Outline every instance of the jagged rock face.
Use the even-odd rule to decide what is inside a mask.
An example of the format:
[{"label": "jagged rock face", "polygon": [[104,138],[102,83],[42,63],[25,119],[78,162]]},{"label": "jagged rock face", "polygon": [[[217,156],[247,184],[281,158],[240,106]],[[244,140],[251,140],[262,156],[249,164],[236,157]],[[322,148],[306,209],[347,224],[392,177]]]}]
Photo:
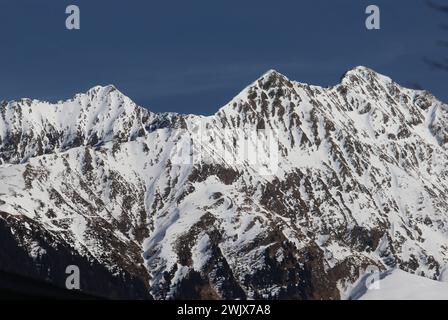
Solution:
[{"label": "jagged rock face", "polygon": [[[346,292],[368,266],[376,266],[381,270],[395,267],[437,280],[448,263],[448,203],[444,196],[448,191],[448,107],[426,92],[406,89],[367,68],[359,67],[346,73],[338,86],[324,88],[297,83],[274,71],[265,74],[212,116],[207,117],[152,113],[137,106],[113,87],[96,87],[72,100],[55,104],[26,100],[1,104],[0,133],[0,160],[2,228],[9,231],[22,253],[45,267],[47,280],[57,281],[64,260],[48,253],[54,237],[63,250],[104,268],[115,281],[113,286],[138,288],[119,292],[141,298],[142,285],[155,299],[234,299],[257,298],[302,299],[347,299]],[[11,254],[7,265],[12,266],[22,259]],[[27,230],[34,230],[36,237],[18,237]],[[25,225],[16,221],[33,221]],[[99,285],[98,292],[106,290]]]}]

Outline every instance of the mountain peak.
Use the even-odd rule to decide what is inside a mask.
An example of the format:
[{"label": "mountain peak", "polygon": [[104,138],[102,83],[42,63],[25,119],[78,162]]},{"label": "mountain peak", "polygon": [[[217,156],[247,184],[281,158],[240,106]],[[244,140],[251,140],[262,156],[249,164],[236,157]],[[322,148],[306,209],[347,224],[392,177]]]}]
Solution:
[{"label": "mountain peak", "polygon": [[359,65],[358,65],[349,70],[348,72],[364,74],[367,73],[372,72],[376,73],[375,71],[365,66]]},{"label": "mountain peak", "polygon": [[287,79],[287,77],[281,73],[274,69],[270,69],[261,76],[258,80],[266,80],[274,78],[282,78]]},{"label": "mountain peak", "polygon": [[375,71],[374,70],[364,66],[357,66],[349,70],[342,76],[341,81],[342,84],[357,82],[357,80],[361,79],[369,81],[373,79],[381,80],[383,82],[392,82],[391,78],[390,78],[379,73]]},{"label": "mountain peak", "polygon": [[273,69],[270,69],[265,73],[257,80],[255,82],[259,87],[264,89],[265,90],[269,88],[276,87],[286,86],[290,87],[292,85],[290,80],[284,75]]},{"label": "mountain peak", "polygon": [[[125,105],[134,106],[134,102],[127,96],[113,85],[109,84],[110,85],[98,85],[91,88],[86,92],[82,94],[75,95],[75,97],[82,98],[86,98],[91,101],[107,101],[112,104],[119,108],[123,107]],[[112,101],[116,101],[113,104]]]},{"label": "mountain peak", "polygon": [[280,76],[284,76],[281,73],[274,69],[270,69],[264,73],[261,77],[262,78],[264,77],[268,77],[273,75]]},{"label": "mountain peak", "polygon": [[108,85],[103,86],[101,85],[97,85],[89,89],[86,93],[90,95],[94,94],[107,95],[115,91],[119,91],[114,85],[110,84]]}]

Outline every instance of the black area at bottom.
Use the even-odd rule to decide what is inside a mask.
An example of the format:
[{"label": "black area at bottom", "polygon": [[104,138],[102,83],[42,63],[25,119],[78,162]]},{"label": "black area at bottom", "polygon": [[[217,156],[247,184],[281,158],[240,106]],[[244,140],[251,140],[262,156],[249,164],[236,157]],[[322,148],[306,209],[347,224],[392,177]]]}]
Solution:
[{"label": "black area at bottom", "polygon": [[68,299],[80,300],[89,299],[95,299],[95,297],[76,290],[69,290],[55,286],[51,284],[28,277],[7,272],[0,271],[0,299]]}]

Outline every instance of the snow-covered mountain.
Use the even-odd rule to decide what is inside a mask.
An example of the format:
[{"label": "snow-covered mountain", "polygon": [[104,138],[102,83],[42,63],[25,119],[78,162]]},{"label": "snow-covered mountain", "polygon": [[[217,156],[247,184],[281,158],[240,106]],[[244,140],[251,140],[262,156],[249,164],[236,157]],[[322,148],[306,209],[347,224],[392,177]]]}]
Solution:
[{"label": "snow-covered mountain", "polygon": [[374,289],[370,286],[370,290],[361,283],[359,287],[355,287],[351,293],[352,297],[361,300],[448,300],[448,286],[446,282],[442,282],[429,279],[425,277],[418,276],[398,269],[386,271],[380,274]]},{"label": "snow-covered mountain", "polygon": [[327,88],[298,83],[273,70],[266,73],[211,116],[180,115],[172,113],[156,114],[138,106],[112,86],[96,87],[67,101],[52,103],[26,99],[0,104],[0,268],[30,275],[64,285],[66,265],[80,265],[82,289],[89,292],[112,297],[169,299],[184,298],[236,299],[247,298],[343,299],[368,268],[376,267],[380,272],[395,268],[439,281],[448,268],[448,126],[448,106],[427,92],[403,88],[392,80],[365,67],[358,67],[344,74],[340,84]]}]

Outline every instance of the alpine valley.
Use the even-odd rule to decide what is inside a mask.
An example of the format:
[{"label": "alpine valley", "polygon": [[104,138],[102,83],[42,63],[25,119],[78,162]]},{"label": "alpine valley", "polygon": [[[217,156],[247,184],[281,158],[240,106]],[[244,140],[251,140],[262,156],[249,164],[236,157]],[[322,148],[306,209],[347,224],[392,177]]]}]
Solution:
[{"label": "alpine valley", "polygon": [[[137,105],[113,86],[95,87],[68,100],[55,103],[26,99],[0,103],[0,270],[46,281],[61,287],[65,286],[67,265],[77,265],[80,270],[81,290],[100,297],[135,299],[352,299],[367,271],[375,268],[381,273],[399,272],[400,279],[422,279],[448,286],[448,106],[427,92],[404,88],[388,78],[364,67],[356,67],[345,74],[338,85],[325,88],[296,82],[275,71],[269,71],[211,116],[184,115],[172,113],[154,113]],[[252,132],[273,132],[273,142],[261,134],[256,162],[244,156]],[[190,141],[201,149],[191,151],[192,161],[178,161],[179,146]],[[273,160],[276,168],[268,174],[261,173]],[[407,280],[395,284],[406,290]],[[273,146],[275,152],[260,152]]]}]

